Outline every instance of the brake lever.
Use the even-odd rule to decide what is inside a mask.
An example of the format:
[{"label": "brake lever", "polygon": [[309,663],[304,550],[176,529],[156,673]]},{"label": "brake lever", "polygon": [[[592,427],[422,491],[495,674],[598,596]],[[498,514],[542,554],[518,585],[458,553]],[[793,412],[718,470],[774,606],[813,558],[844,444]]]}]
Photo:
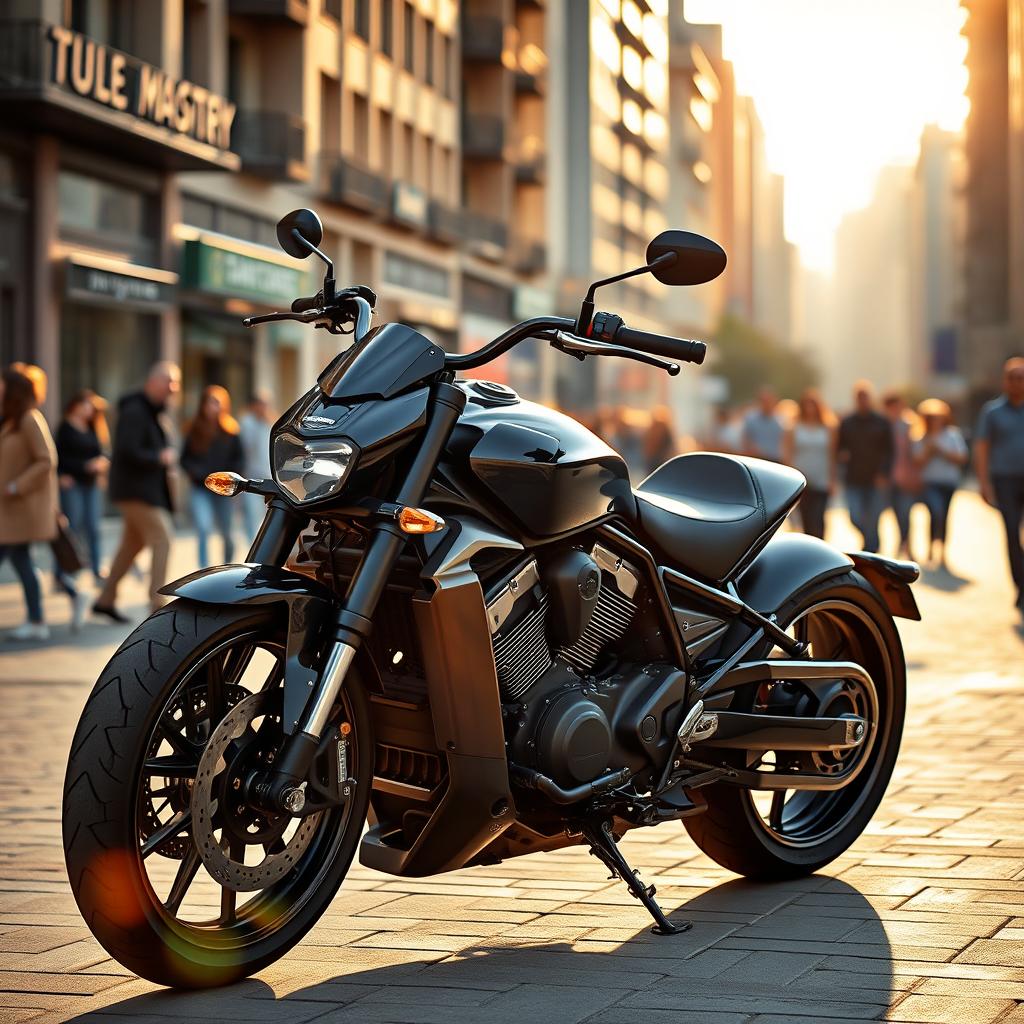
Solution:
[{"label": "brake lever", "polygon": [[631,359],[665,370],[671,376],[679,375],[680,364],[623,346],[586,340],[562,331],[556,331],[550,341],[552,347],[582,360],[588,355],[603,356],[613,356]]},{"label": "brake lever", "polygon": [[303,323],[311,323],[325,318],[327,312],[322,309],[312,309],[303,313],[279,312],[254,316],[243,319],[243,326],[250,327],[269,322],[292,321]]}]

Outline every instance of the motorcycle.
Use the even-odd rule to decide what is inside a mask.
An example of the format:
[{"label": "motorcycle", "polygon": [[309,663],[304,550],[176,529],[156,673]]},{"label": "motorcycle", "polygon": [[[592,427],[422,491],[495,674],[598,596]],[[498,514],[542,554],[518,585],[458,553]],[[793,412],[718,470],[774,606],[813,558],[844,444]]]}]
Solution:
[{"label": "motorcycle", "polygon": [[666,915],[617,845],[629,829],[681,822],[698,848],[730,871],[764,881],[816,872],[845,851],[864,829],[883,796],[897,756],[905,707],[905,661],[893,616],[920,618],[911,589],[918,566],[861,552],[846,554],[813,537],[778,531],[806,485],[800,473],[783,465],[732,455],[695,452],[670,459],[634,489],[621,456],[571,417],[522,399],[504,384],[458,378],[533,338],[577,359],[620,356],[678,374],[681,362],[702,363],[705,344],[636,330],[595,306],[598,287],[644,273],[671,287],[705,283],[725,270],[726,254],[715,242],[690,232],[667,230],[650,242],[644,266],[591,285],[575,319],[551,316],[528,319],[472,353],[449,353],[407,325],[371,323],[376,296],[368,286],[338,287],[315,212],[298,209],[278,223],[279,244],[293,258],[315,255],[327,265],[321,292],[245,324],[292,320],[352,339],[271,430],[272,480],[214,472],[205,483],[216,494],[262,494],[267,512],[245,563],[203,568],[163,588],[172,601],[141,624],[112,656],[85,706],[70,754],[64,793],[63,832],[69,878],[83,918],[111,957],[161,985],[197,988],[229,983],[271,964],[302,938],[328,907],[358,850],[361,864],[396,876],[421,877],[582,843],[627,886],[665,936],[689,926]]}]

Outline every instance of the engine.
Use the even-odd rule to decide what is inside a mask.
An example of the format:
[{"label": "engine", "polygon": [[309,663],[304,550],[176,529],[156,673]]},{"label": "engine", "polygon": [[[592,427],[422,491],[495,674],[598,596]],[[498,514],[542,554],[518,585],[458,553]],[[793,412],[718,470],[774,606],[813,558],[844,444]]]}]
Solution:
[{"label": "engine", "polygon": [[641,665],[620,658],[630,626],[644,625],[639,610],[643,595],[639,571],[602,545],[587,550],[569,549],[542,560],[529,560],[490,590],[487,608],[511,762],[544,773],[565,788],[596,780],[608,769],[628,767],[635,776],[662,764],[674,739],[673,724],[685,695],[686,675],[675,667],[660,663]]}]

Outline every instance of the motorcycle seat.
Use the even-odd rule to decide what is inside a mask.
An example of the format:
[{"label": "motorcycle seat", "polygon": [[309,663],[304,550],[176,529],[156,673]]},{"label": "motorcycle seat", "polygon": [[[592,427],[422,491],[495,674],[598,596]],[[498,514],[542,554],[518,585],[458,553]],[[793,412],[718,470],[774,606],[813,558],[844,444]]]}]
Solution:
[{"label": "motorcycle seat", "polygon": [[638,527],[645,537],[674,564],[715,582],[727,579],[738,569],[769,539],[795,504],[806,484],[803,474],[788,467],[760,459],[700,452],[674,457],[650,474],[636,489]]}]

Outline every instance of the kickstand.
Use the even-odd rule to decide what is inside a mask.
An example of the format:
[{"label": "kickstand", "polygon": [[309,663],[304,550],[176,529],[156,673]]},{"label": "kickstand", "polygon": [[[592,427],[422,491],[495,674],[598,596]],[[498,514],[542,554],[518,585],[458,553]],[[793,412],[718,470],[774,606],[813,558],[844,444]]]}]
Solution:
[{"label": "kickstand", "polygon": [[603,821],[598,829],[588,825],[583,828],[583,835],[590,844],[590,853],[598,858],[612,873],[613,878],[617,876],[625,882],[631,894],[641,902],[656,922],[651,930],[654,934],[669,935],[686,931],[692,928],[692,922],[686,921],[679,924],[671,923],[655,900],[656,890],[654,885],[644,886],[637,873],[631,868],[618,847],[609,821]]}]

